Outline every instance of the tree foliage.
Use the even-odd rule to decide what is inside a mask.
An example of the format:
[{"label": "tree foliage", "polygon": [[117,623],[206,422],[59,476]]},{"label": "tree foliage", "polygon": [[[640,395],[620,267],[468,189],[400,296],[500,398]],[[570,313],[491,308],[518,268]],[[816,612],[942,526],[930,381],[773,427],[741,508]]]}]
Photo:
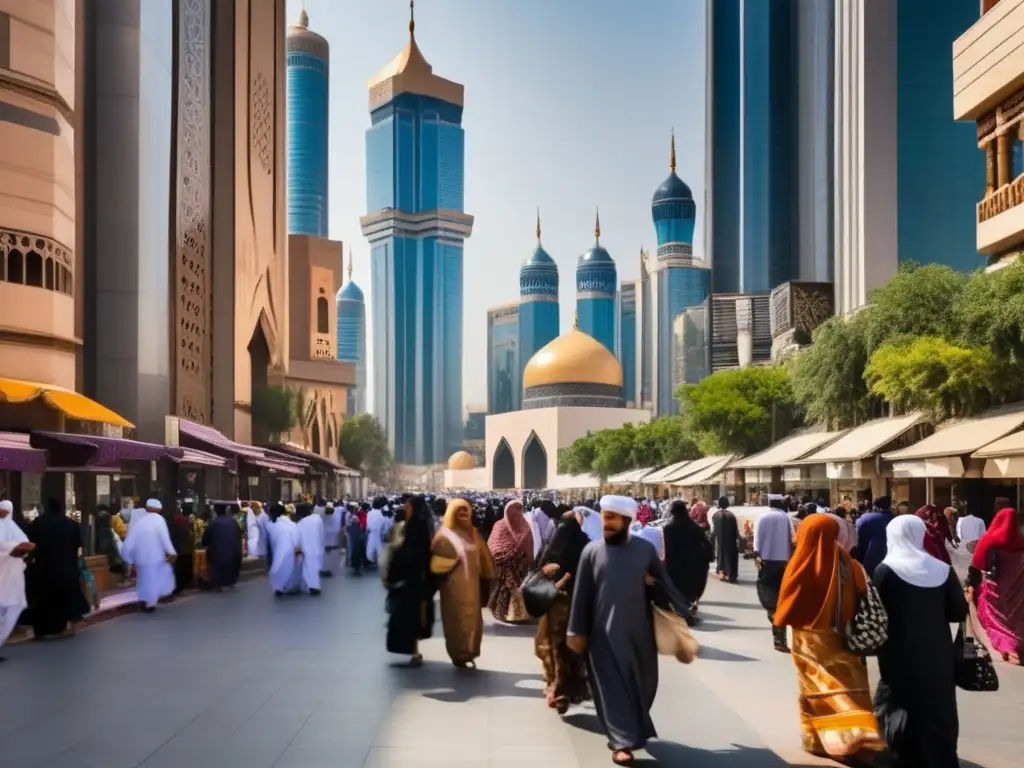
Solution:
[{"label": "tree foliage", "polygon": [[957,336],[957,324],[953,310],[960,301],[968,282],[967,276],[946,266],[934,265],[920,266],[912,262],[903,264],[895,276],[886,284],[872,293],[870,306],[864,313],[867,351],[869,355],[884,344],[915,337],[938,337],[952,339]]},{"label": "tree foliage", "polygon": [[689,458],[696,458],[701,455],[696,443],[686,429],[685,421],[677,415],[655,419],[648,423],[639,425],[627,424],[615,429],[609,429],[587,434],[559,453],[559,471],[568,474],[595,474],[604,479],[611,475],[632,469],[662,466]]},{"label": "tree foliage", "polygon": [[871,391],[889,404],[896,415],[922,410],[938,421],[948,418],[969,416],[993,404],[990,384],[996,377],[996,361],[991,351],[985,348],[959,346],[939,337],[926,336],[904,342],[883,345],[872,355],[864,375]]},{"label": "tree foliage", "polygon": [[253,392],[251,406],[251,415],[255,431],[264,433],[271,442],[280,442],[280,437],[299,424],[301,404],[298,391],[288,387],[266,386],[257,389]]},{"label": "tree foliage", "polygon": [[989,349],[1002,364],[1003,378],[1013,379],[1004,383],[1003,396],[1019,399],[1024,397],[1024,308],[1024,262],[1019,261],[992,273],[978,272],[967,284],[955,313],[956,322],[961,340],[968,345]]},{"label": "tree foliage", "polygon": [[338,446],[339,452],[348,466],[361,472],[377,484],[381,483],[393,465],[393,458],[388,447],[386,435],[382,426],[371,414],[361,413],[345,421],[342,427]]},{"label": "tree foliage", "polygon": [[676,394],[681,401],[683,417],[700,450],[707,455],[728,453],[746,455],[762,450],[787,433],[793,422],[794,398],[787,371],[780,367],[754,367],[742,369],[721,371],[713,374],[697,384],[684,385]]}]

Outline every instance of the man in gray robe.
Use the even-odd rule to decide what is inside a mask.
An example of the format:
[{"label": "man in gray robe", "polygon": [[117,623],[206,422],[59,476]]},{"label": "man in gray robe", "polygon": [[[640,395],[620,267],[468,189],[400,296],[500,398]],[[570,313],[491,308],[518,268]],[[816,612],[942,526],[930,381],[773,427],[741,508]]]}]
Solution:
[{"label": "man in gray robe", "polygon": [[690,620],[689,605],[670,580],[654,548],[647,542],[631,538],[628,528],[637,515],[637,503],[628,497],[604,496],[600,502],[603,524],[603,540],[591,542],[584,550],[579,565],[566,642],[573,651],[587,654],[591,688],[598,716],[607,735],[613,762],[618,765],[632,765],[634,750],[643,748],[648,740],[657,737],[650,715],[658,686],[658,661],[651,604],[653,600]]}]

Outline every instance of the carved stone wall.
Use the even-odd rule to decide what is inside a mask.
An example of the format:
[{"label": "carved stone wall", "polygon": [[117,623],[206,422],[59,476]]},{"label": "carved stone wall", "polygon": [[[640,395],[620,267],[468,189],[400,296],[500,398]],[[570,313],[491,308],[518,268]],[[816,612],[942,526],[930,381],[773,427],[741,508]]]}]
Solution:
[{"label": "carved stone wall", "polygon": [[212,270],[209,236],[210,230],[211,136],[210,131],[211,49],[209,0],[179,0],[176,150],[176,212],[174,278],[174,406],[176,415],[204,424],[209,423],[212,403],[211,368],[211,322],[210,291]]}]

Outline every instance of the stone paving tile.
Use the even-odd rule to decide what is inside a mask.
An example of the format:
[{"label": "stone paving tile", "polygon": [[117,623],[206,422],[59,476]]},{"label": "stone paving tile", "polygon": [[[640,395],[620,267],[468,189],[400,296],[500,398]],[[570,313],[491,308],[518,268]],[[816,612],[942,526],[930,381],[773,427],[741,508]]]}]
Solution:
[{"label": "stone paving tile", "polygon": [[[384,652],[383,594],[377,578],[341,578],[328,582],[323,599],[274,600],[264,582],[247,584],[230,594],[206,595],[159,609],[153,616],[132,614],[95,627],[66,642],[21,645],[4,650],[9,660],[0,670],[0,700],[15,704],[0,712],[0,766],[7,768],[430,768],[509,768],[527,765],[549,768],[587,768],[610,764],[609,753],[592,707],[574,708],[564,720],[543,705],[539,664],[533,654],[531,627],[504,627],[487,622],[479,671],[456,670],[448,663],[440,634],[422,645],[427,664],[412,670]],[[767,621],[754,596],[751,571],[745,563],[741,585],[711,584],[701,608],[706,622],[696,633],[703,647],[702,658],[686,667],[664,659],[653,718],[662,738],[639,755],[638,765],[762,768],[827,765],[800,752],[795,704],[796,679],[790,658],[772,651]],[[1011,768],[1024,745],[1016,722],[1024,704],[1024,670],[998,666],[1003,686],[999,694],[960,694],[961,755],[966,768]]]}]

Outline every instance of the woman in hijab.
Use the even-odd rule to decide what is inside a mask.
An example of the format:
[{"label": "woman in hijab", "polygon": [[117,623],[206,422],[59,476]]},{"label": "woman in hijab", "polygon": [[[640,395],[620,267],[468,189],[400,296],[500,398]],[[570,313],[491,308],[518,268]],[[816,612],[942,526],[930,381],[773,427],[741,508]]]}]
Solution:
[{"label": "woman in hijab", "polygon": [[916,511],[915,516],[924,522],[926,529],[926,533],[924,541],[924,550],[933,557],[947,564],[951,564],[951,560],[945,545],[947,539],[952,543],[952,535],[948,526],[948,521],[935,505],[926,505],[921,507]]},{"label": "woman in hijab", "polygon": [[422,665],[422,656],[419,652],[418,641],[431,637],[434,620],[434,609],[432,580],[430,575],[431,537],[430,511],[422,495],[407,496],[399,512],[401,519],[393,528],[390,555],[384,581],[388,594],[389,619],[386,645],[388,652],[411,656],[410,666]]},{"label": "woman in hijab", "polygon": [[718,508],[712,518],[712,526],[715,538],[717,559],[716,573],[720,580],[735,584],[738,578],[740,533],[737,520],[734,515],[729,509],[729,500],[724,496],[719,499]]},{"label": "woman in hijab", "polygon": [[976,602],[979,620],[986,632],[993,647],[1007,663],[1019,665],[1024,644],[1024,539],[1021,534],[1017,509],[1007,507],[999,511],[984,536],[978,541],[968,573],[969,596]]},{"label": "woman in hijab", "polygon": [[888,640],[878,654],[880,679],[875,696],[875,710],[890,750],[903,766],[958,767],[957,746],[959,728],[954,679],[954,649],[949,625],[966,620],[969,608],[953,568],[926,552],[927,525],[917,516],[897,516],[887,527],[887,554],[872,576],[888,615]]},{"label": "woman in hijab", "polygon": [[522,502],[518,499],[512,499],[505,505],[503,518],[496,521],[487,542],[494,563],[495,575],[495,585],[490,597],[489,609],[496,620],[507,623],[519,623],[529,620],[522,597],[520,587],[533,565],[534,559],[534,541],[531,527],[524,514]]},{"label": "woman in hijab", "polygon": [[799,704],[803,749],[813,755],[841,759],[862,758],[885,749],[872,708],[867,669],[861,658],[846,650],[844,628],[856,612],[858,602],[867,589],[866,571],[838,544],[839,527],[828,515],[811,515],[801,524],[794,553],[786,568],[780,589],[774,623],[777,627],[792,627],[792,655],[799,682]]},{"label": "woman in hijab", "polygon": [[706,533],[710,530],[710,524],[708,520],[708,506],[702,501],[698,500],[694,500],[691,504],[689,511],[690,518]]},{"label": "woman in hijab", "polygon": [[63,637],[73,634],[72,623],[79,620],[89,612],[90,608],[82,591],[79,579],[79,551],[82,545],[79,526],[64,513],[63,506],[57,499],[50,499],[43,514],[39,515],[30,525],[29,538],[36,546],[27,574],[27,589],[32,623],[36,638]]},{"label": "woman in hijab", "polygon": [[691,611],[695,613],[706,588],[709,574],[709,566],[713,558],[711,543],[704,530],[688,511],[685,503],[680,499],[671,503],[668,510],[669,520],[662,528],[665,566],[669,576],[679,592],[691,602]]},{"label": "woman in hijab", "polygon": [[454,665],[460,668],[475,668],[475,659],[479,656],[483,631],[482,608],[486,603],[495,574],[494,564],[487,546],[472,524],[472,508],[466,499],[455,498],[448,505],[442,526],[433,539],[430,569],[432,574],[443,579],[440,589],[442,620],[447,651]]},{"label": "woman in hijab", "polygon": [[857,541],[857,537],[855,525],[847,518],[848,512],[844,507],[837,507],[833,513],[825,513],[837,522],[839,527],[838,542],[841,548],[848,552],[852,552],[856,545]]},{"label": "woman in hijab", "polygon": [[569,706],[589,699],[585,658],[568,649],[566,637],[576,573],[582,551],[591,540],[582,529],[583,513],[578,509],[564,514],[547,546],[538,561],[544,574],[559,585],[559,592],[550,610],[540,621],[535,639],[535,654],[542,663],[546,686],[545,692],[546,704],[563,715]]},{"label": "woman in hijab", "polygon": [[346,558],[349,566],[355,574],[359,574],[366,565],[366,546],[365,509],[349,515],[346,528],[347,553]]}]

